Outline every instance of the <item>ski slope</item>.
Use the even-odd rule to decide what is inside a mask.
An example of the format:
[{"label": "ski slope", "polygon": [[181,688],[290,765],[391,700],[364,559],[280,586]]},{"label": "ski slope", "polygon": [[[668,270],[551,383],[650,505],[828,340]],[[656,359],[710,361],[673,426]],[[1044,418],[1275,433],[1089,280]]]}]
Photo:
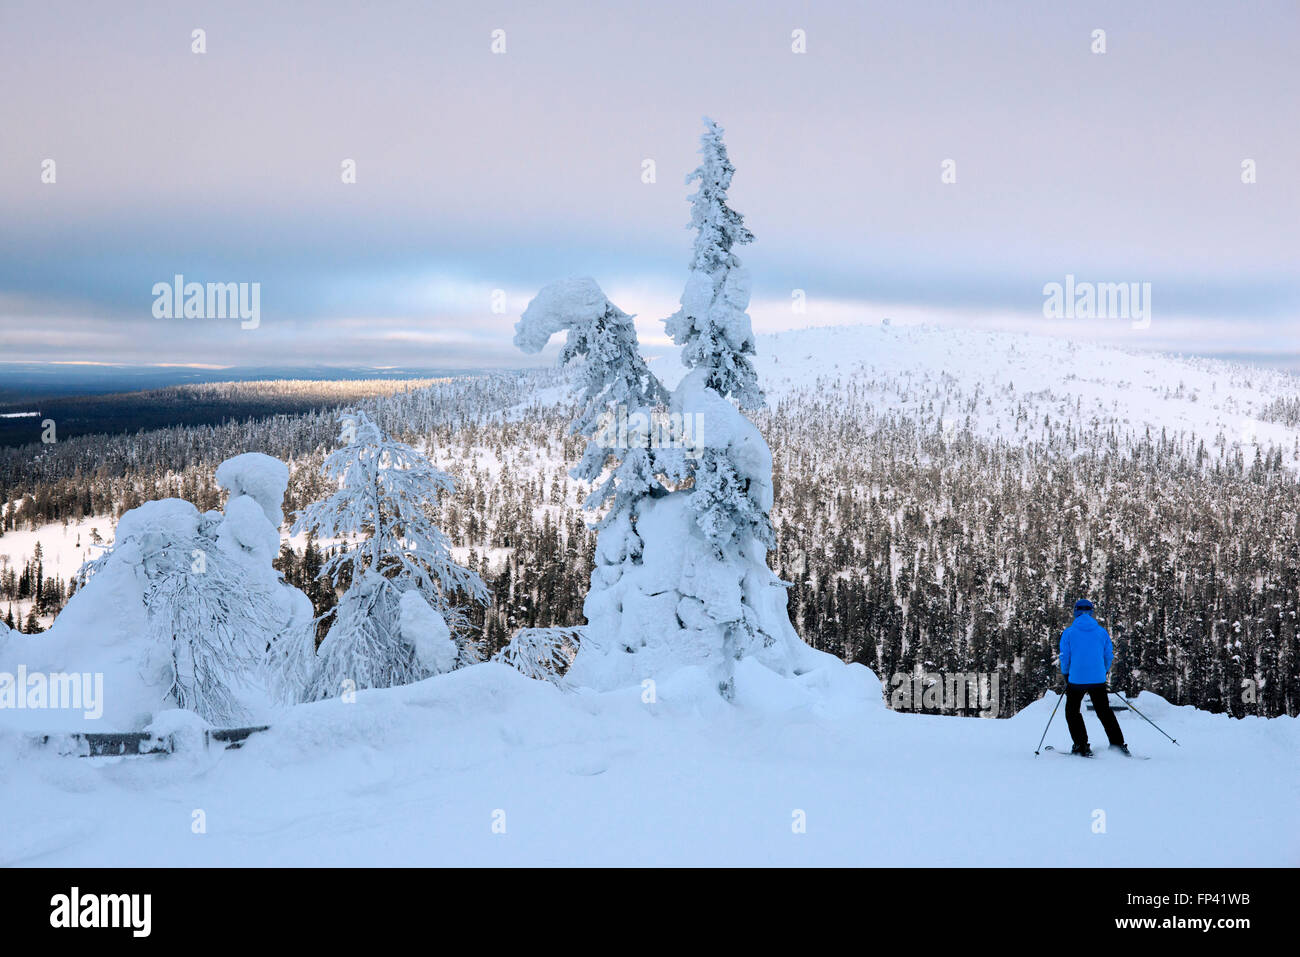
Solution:
[{"label": "ski slope", "polygon": [[[479,665],[403,688],[360,692],[354,704],[332,701],[297,707],[236,751],[204,751],[180,730],[181,750],[168,757],[73,759],[26,747],[12,736],[0,737],[6,776],[0,864],[29,866],[176,865],[793,865],[992,866],[1300,865],[1300,830],[1294,819],[1300,796],[1300,720],[1231,719],[1173,706],[1146,692],[1135,703],[1182,743],[1176,748],[1129,711],[1118,715],[1132,748],[1152,760],[1134,761],[1106,752],[1091,760],[1032,753],[1056,698],[1050,695],[1009,721],[897,714],[884,708],[877,679],[860,666],[828,666],[789,682],[742,662],[736,707],[723,704],[704,675],[691,669],[659,683],[656,702],[644,703],[640,689],[605,694],[567,693],[494,664]],[[1057,714],[1047,742],[1068,746],[1062,713]],[[1085,712],[1095,745],[1104,739],[1095,719]],[[207,831],[194,833],[198,811]]]}]

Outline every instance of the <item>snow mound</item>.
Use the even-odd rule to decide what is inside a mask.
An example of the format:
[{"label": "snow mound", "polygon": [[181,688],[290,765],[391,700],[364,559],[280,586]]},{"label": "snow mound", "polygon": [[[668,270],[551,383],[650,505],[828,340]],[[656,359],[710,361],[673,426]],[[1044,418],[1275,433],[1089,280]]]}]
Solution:
[{"label": "snow mound", "polygon": [[400,601],[400,630],[402,638],[415,648],[417,657],[422,665],[436,675],[453,670],[458,652],[445,619],[413,588],[402,594]]},{"label": "snow mound", "polygon": [[154,714],[153,718],[145,730],[156,739],[170,738],[176,752],[196,752],[202,750],[205,744],[204,735],[211,727],[209,723],[192,711],[181,709],[167,709]]},{"label": "snow mound", "polygon": [[723,654],[727,623],[750,616],[759,638],[746,650],[765,666],[782,675],[792,676],[810,668],[818,655],[798,638],[788,618],[785,588],[768,569],[758,547],[747,559],[718,560],[712,545],[700,533],[687,493],[676,493],[644,502],[635,531],[645,543],[641,565],[624,563],[625,537],[632,530],[627,519],[601,530],[591,588],[583,607],[588,623],[584,640],[566,677],[567,684],[605,691],[665,677],[680,667],[716,664]]},{"label": "snow mound", "polygon": [[289,479],[289,471],[287,465],[279,460],[261,453],[250,452],[239,455],[225,461],[216,469],[215,478],[218,485],[228,491],[232,500],[245,495],[259,505],[267,520],[277,530],[283,522],[282,506]]}]

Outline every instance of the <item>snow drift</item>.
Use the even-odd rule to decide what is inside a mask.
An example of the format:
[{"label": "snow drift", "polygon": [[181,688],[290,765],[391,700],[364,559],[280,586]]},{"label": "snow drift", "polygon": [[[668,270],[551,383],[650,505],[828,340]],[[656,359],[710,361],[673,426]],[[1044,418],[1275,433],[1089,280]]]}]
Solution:
[{"label": "snow drift", "polygon": [[[708,866],[1150,866],[1294,865],[1300,862],[1300,834],[1291,824],[1300,769],[1292,759],[1300,745],[1300,722],[1292,718],[1235,720],[1169,704],[1148,692],[1135,699],[1142,710],[1181,740],[1177,749],[1128,711],[1118,715],[1133,749],[1153,759],[1137,762],[1105,754],[1093,760],[1032,755],[1054,701],[1050,695],[1008,721],[892,713],[884,708],[879,682],[864,667],[829,661],[794,679],[782,678],[753,660],[737,662],[733,703],[719,698],[709,668],[681,668],[648,696],[640,689],[568,693],[494,663],[479,664],[402,687],[359,691],[351,704],[337,698],[295,707],[235,752],[182,746],[168,758],[69,759],[0,740],[6,813],[24,826],[0,830],[0,865],[49,866]],[[159,720],[182,740],[194,741],[193,730],[173,711]],[[196,837],[190,830],[192,808],[205,809],[208,832]],[[1059,716],[1048,743],[1068,742]],[[1106,811],[1106,832],[1093,829],[1098,807]]]}]

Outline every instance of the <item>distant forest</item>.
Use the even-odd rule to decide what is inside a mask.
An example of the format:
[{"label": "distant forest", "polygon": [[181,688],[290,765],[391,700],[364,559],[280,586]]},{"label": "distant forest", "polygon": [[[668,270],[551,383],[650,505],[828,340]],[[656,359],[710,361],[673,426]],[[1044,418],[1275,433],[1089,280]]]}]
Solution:
[{"label": "distant forest", "polygon": [[[873,383],[826,381],[790,394],[756,420],[774,451],[778,545],[770,561],[790,586],[790,616],[798,632],[813,646],[869,667],[887,684],[898,673],[998,672],[1000,716],[1009,716],[1060,683],[1053,657],[1073,599],[1087,594],[1117,641],[1113,685],[1128,695],[1149,688],[1172,701],[1234,716],[1300,714],[1300,485],[1291,467],[1300,449],[1271,447],[1250,456],[1220,435],[1121,432],[1112,424],[1053,418],[1025,404],[998,438],[979,437],[965,425],[980,399],[941,379],[907,416],[880,406]],[[562,374],[547,371],[456,380],[362,402],[394,436],[423,445],[432,459],[457,477],[458,493],[440,504],[435,517],[492,588],[493,604],[474,618],[490,650],[498,649],[520,627],[580,624],[595,540],[579,503],[585,491],[566,474],[581,454],[581,443],[567,436],[571,406],[537,397],[561,395]],[[18,502],[3,517],[4,529],[123,511],[146,500],[175,495],[209,509],[222,501],[211,475],[217,462],[240,451],[261,451],[293,462],[287,512],[323,494],[318,467],[337,432],[332,411],[319,410],[246,422],[158,430],[136,437],[80,437],[45,447],[0,450],[0,499]],[[314,542],[305,549],[283,548],[277,566],[324,611],[337,599],[332,589],[312,580],[323,550]]]},{"label": "distant forest", "polygon": [[108,394],[42,397],[16,403],[0,404],[0,448],[42,441],[45,420],[54,421],[56,440],[84,435],[134,433],[175,426],[210,425],[263,418],[277,414],[294,414],[426,386],[435,381],[430,379],[368,379],[327,381],[286,380],[188,384],[148,390]]}]

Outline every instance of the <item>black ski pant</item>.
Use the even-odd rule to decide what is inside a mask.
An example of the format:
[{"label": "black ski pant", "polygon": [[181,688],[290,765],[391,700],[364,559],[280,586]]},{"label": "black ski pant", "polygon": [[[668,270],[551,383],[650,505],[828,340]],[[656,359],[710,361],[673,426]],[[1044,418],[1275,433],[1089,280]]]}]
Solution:
[{"label": "black ski pant", "polygon": [[1088,745],[1088,737],[1086,728],[1081,712],[1081,705],[1085,694],[1090,697],[1095,713],[1100,720],[1111,744],[1123,744],[1125,739],[1108,701],[1108,687],[1106,683],[1084,685],[1067,683],[1066,690],[1066,721],[1073,743],[1077,746]]}]

